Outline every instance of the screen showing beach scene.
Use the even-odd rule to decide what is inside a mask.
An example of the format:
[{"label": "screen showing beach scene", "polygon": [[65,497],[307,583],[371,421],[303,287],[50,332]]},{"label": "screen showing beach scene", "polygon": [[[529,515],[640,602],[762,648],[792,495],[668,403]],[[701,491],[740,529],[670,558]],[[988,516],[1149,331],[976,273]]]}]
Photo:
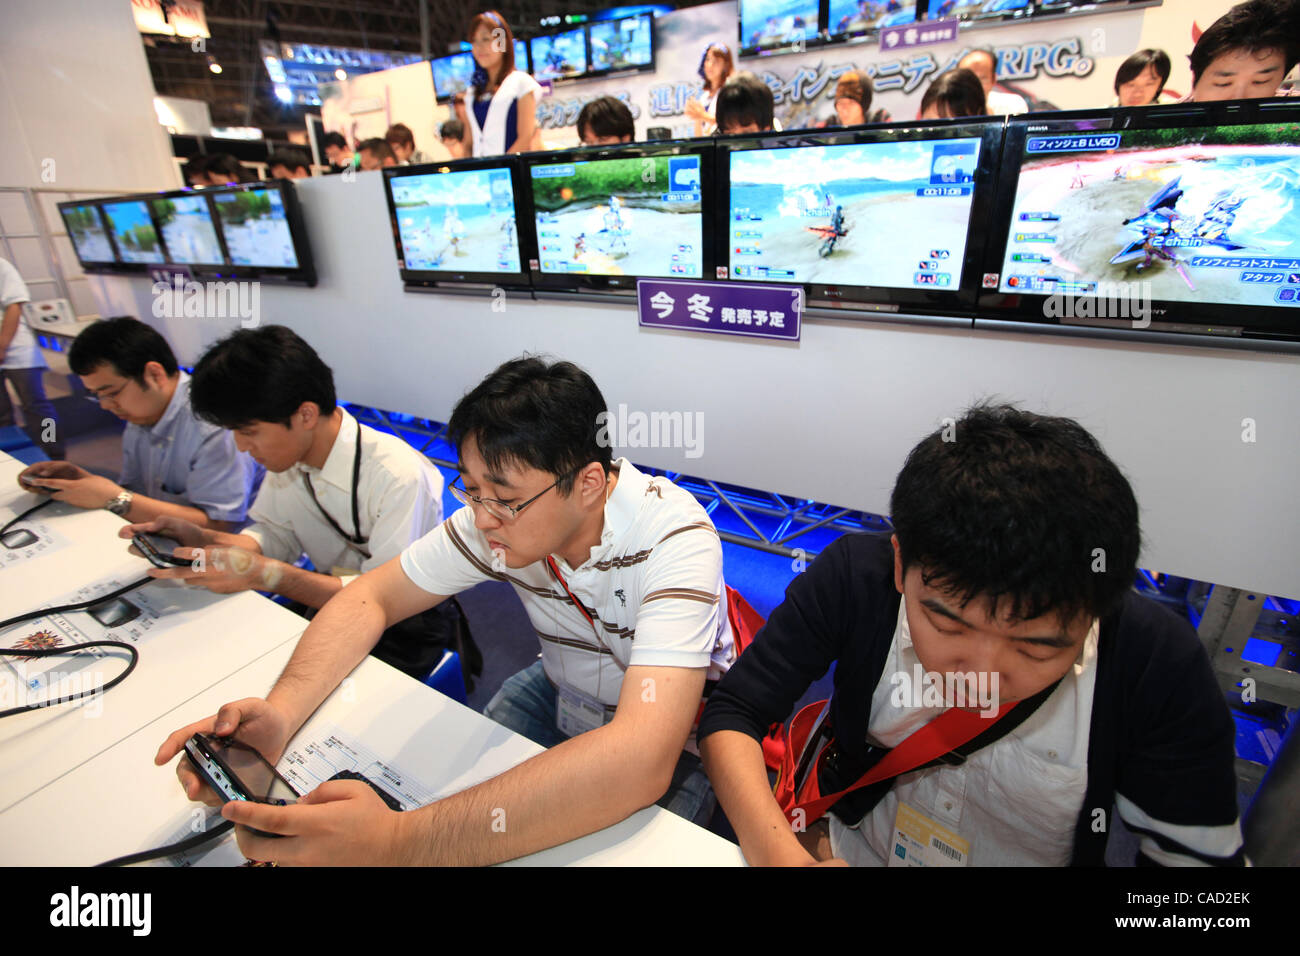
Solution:
[{"label": "screen showing beach scene", "polygon": [[61,211],[68,234],[82,263],[109,263],[115,260],[113,250],[101,220],[98,208],[92,204],[64,207]]},{"label": "screen showing beach scene", "polygon": [[199,196],[159,197],[152,201],[154,216],[162,231],[170,262],[181,264],[220,264],[224,261],[216,231],[205,197]]},{"label": "screen showing beach scene", "polygon": [[110,231],[116,243],[122,262],[156,264],[164,262],[162,246],[149,214],[147,203],[142,199],[122,202],[104,203],[102,209]]},{"label": "screen showing beach scene", "polygon": [[1219,127],[1055,133],[1048,127],[1028,130],[1001,272],[1000,291],[1039,294],[1105,295],[1099,284],[1140,282],[1155,300],[1300,307],[1300,123],[1283,123]]},{"label": "screen showing beach scene", "polygon": [[295,268],[299,265],[281,195],[278,189],[249,189],[236,192],[220,193],[213,195],[232,264],[275,268]]},{"label": "screen showing beach scene", "polygon": [[892,141],[737,151],[730,154],[729,263],[734,279],[952,291],[959,287],[965,254],[981,141],[975,137],[934,140]]},{"label": "screen showing beach scene", "polygon": [[476,169],[398,177],[389,180],[406,270],[460,273],[520,273],[521,269],[511,174],[508,169]]},{"label": "screen showing beach scene", "polygon": [[700,156],[686,155],[593,160],[533,166],[530,170],[541,273],[550,274],[626,275],[656,277],[701,277],[703,264],[702,210]]}]

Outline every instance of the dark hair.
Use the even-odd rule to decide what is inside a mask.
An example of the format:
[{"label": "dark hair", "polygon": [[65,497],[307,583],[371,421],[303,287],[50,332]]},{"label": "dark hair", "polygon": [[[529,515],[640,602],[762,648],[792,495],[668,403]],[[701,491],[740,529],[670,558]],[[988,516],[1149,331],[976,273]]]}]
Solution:
[{"label": "dark hair", "polygon": [[932,106],[937,106],[940,114],[946,117],[983,116],[989,112],[983,86],[978,77],[968,69],[958,68],[942,74],[933,81],[923,97],[921,107],[922,115]]},{"label": "dark hair", "polygon": [[697,72],[704,81],[704,89],[709,92],[717,92],[710,88],[709,81],[704,68],[710,52],[717,51],[725,60],[726,67],[722,81],[724,85],[734,72],[735,68],[734,58],[729,48],[726,44],[714,42],[708,45],[703,52]]},{"label": "dark hair", "polygon": [[235,183],[241,183],[255,181],[253,174],[243,166],[235,156],[227,153],[220,153],[207,156],[206,171],[209,175],[214,173],[232,178]]},{"label": "dark hair", "polygon": [[144,385],[144,367],[150,362],[158,362],[169,376],[177,375],[178,365],[174,353],[164,337],[152,327],[132,317],[122,316],[99,320],[86,327],[74,340],[68,352],[69,365],[74,374],[81,376],[92,374],[100,365],[108,364],[120,375]]},{"label": "dark hair", "polygon": [[1300,3],[1295,0],[1249,0],[1233,7],[1202,33],[1189,58],[1194,84],[1198,83],[1205,70],[1219,56],[1237,50],[1243,50],[1252,54],[1275,50],[1284,54],[1285,67],[1279,81],[1295,66],[1300,56]]},{"label": "dark hair", "polygon": [[762,131],[773,129],[774,97],[769,86],[751,73],[739,72],[727,81],[719,92],[715,105],[715,115],[718,131],[724,134],[729,127],[755,125]]},{"label": "dark hair", "polygon": [[864,122],[868,121],[873,94],[873,83],[869,75],[860,70],[851,70],[842,75],[837,82],[835,90],[835,99],[846,98],[854,100],[860,104],[863,114]]},{"label": "dark hair", "polygon": [[363,141],[358,145],[357,152],[369,151],[381,163],[386,159],[391,158],[396,160],[396,156],[387,141],[381,138],[375,137]]},{"label": "dark hair", "polygon": [[459,141],[463,139],[464,133],[464,125],[459,119],[453,118],[442,123],[439,129],[439,133],[440,139],[451,139]]},{"label": "dark hair", "polygon": [[[475,15],[469,22],[466,32],[466,37],[472,44],[474,35],[480,25],[486,25],[491,32],[500,29],[504,31],[506,41],[502,59],[496,78],[488,78],[498,86],[516,68],[514,44],[514,37],[510,27],[502,15],[496,11],[490,10]],[[473,94],[476,99],[486,86],[486,82],[480,83],[474,82]],[[476,77],[483,77],[483,70],[476,64]]]},{"label": "dark hair", "polygon": [[193,185],[193,180],[202,176],[206,181],[207,170],[209,157],[205,155],[196,155],[188,158],[183,169],[184,176],[188,184]]},{"label": "dark hair", "polygon": [[337,404],[332,371],[309,344],[286,326],[270,325],[255,329],[242,329],[216,343],[199,360],[194,369],[190,392],[191,404],[196,417],[227,429],[234,429],[259,421],[288,426],[292,416],[303,402],[315,402],[323,416],[332,414]]},{"label": "dark hair", "polygon": [[985,47],[981,47],[970,50],[959,59],[958,63],[973,55],[979,55],[988,57],[996,80],[997,60],[997,55],[990,49]]},{"label": "dark hair", "polygon": [[1013,620],[1027,620],[1056,611],[1067,624],[1082,614],[1102,616],[1114,608],[1133,585],[1140,545],[1138,506],[1130,484],[1091,434],[1072,419],[1042,416],[1007,405],[978,404],[961,418],[927,437],[910,452],[891,495],[891,516],[904,569],[920,566],[926,583],[953,589],[964,605],[978,595],[990,599],[994,615],[1002,605]]},{"label": "dark hair", "polygon": [[1120,86],[1130,82],[1142,75],[1148,67],[1153,68],[1160,81],[1159,87],[1156,92],[1157,98],[1163,89],[1171,73],[1171,61],[1166,51],[1155,49],[1143,49],[1130,56],[1120,65],[1115,78],[1114,88],[1117,95],[1120,91]]},{"label": "dark hair", "polygon": [[347,141],[339,132],[329,132],[324,135],[321,141],[321,149],[323,150],[333,146],[343,149],[347,149]]},{"label": "dark hair", "polygon": [[384,139],[391,146],[397,145],[414,147],[415,143],[412,131],[404,124],[398,123],[389,127],[385,134]]},{"label": "dark hair", "polygon": [[275,166],[282,166],[291,171],[302,168],[310,174],[311,170],[311,163],[310,158],[305,151],[295,148],[285,148],[269,154],[266,164],[268,171]]},{"label": "dark hair", "polygon": [[616,136],[621,138],[626,136],[630,142],[635,136],[633,115],[627,105],[617,98],[606,95],[586,103],[577,117],[576,126],[581,140],[584,128],[589,130],[594,136],[603,137]]},{"label": "dark hair", "polygon": [[472,436],[486,465],[495,471],[511,465],[531,467],[561,478],[556,488],[562,496],[573,490],[575,471],[594,460],[608,472],[612,465],[610,443],[598,440],[608,407],[592,378],[576,364],[564,361],[548,364],[538,357],[524,356],[502,364],[456,404],[448,424],[450,441],[460,454],[465,440]]}]

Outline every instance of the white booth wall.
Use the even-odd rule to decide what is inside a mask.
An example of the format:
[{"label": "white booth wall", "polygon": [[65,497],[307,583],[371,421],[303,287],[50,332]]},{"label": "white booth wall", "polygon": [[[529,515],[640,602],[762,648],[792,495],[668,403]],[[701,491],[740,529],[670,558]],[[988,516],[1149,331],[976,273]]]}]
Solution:
[{"label": "white booth wall", "polygon": [[[527,351],[573,360],[591,372],[612,410],[700,413],[703,425],[698,458],[681,448],[621,448],[633,462],[887,515],[889,491],[907,453],[917,441],[976,400],[995,396],[1038,412],[1075,417],[1094,433],[1132,481],[1142,509],[1143,568],[1291,597],[1300,596],[1300,509],[1295,502],[1300,453],[1300,355],[909,325],[884,320],[808,319],[798,344],[639,328],[633,305],[507,297],[495,306],[492,297],[407,293],[402,289],[380,173],[361,173],[351,182],[331,176],[297,184],[320,280],[316,288],[262,283],[256,322],[288,324],[314,345],[334,370],[341,399],[445,422],[456,400],[499,363]],[[192,363],[207,345],[240,325],[240,319],[155,317],[150,280],[140,278],[104,283],[103,314],[136,314],[160,327],[185,363]]]}]

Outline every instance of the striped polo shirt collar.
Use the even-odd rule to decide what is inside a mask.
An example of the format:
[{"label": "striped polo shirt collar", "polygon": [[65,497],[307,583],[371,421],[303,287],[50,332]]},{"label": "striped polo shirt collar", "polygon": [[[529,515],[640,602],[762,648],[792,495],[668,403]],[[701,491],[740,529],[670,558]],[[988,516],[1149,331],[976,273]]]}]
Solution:
[{"label": "striped polo shirt collar", "polygon": [[[650,478],[638,470],[625,458],[621,458],[613,463],[613,468],[618,474],[618,480],[604,507],[602,534],[599,544],[592,547],[588,558],[578,570],[584,569],[606,557],[609,553],[617,548],[619,542],[634,524],[640,504],[650,484]],[[560,555],[554,555],[558,563],[569,571],[569,567]]]}]

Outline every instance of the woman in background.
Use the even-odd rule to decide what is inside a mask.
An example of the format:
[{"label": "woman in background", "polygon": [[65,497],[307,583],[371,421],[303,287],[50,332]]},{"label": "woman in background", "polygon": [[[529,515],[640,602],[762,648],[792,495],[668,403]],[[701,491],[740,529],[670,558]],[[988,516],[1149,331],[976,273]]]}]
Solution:
[{"label": "woman in background", "polygon": [[540,86],[530,75],[515,68],[514,36],[503,17],[494,10],[477,14],[471,21],[467,32],[477,66],[469,89],[455,103],[456,116],[464,125],[462,142],[471,155],[478,157],[525,151],[531,148],[537,131],[536,108]]},{"label": "woman in background", "polygon": [[734,60],[730,49],[723,43],[712,43],[706,49],[702,57],[698,73],[704,81],[704,87],[698,98],[687,100],[685,106],[686,115],[694,122],[694,136],[710,135],[717,126],[714,118],[717,95],[734,71]]}]

